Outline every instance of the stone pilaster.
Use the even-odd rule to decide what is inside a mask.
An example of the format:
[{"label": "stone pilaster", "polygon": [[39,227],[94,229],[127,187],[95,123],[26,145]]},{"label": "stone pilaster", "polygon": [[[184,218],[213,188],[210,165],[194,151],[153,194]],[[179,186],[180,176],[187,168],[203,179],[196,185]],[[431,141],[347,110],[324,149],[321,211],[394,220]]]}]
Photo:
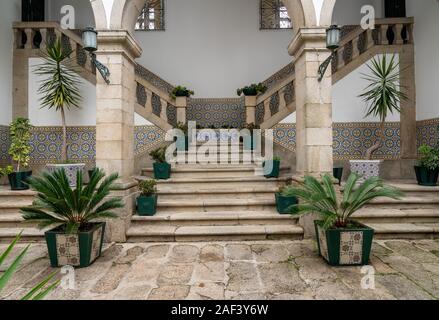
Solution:
[{"label": "stone pilaster", "polygon": [[257,101],[257,96],[245,96],[246,117],[246,122],[247,124],[256,123],[256,117],[255,117]]},{"label": "stone pilaster", "polygon": [[299,30],[289,47],[289,53],[295,57],[295,69],[296,79],[295,83],[296,101],[296,128],[297,132],[296,139],[296,161],[297,173],[299,176],[308,175],[318,176],[323,173],[332,173],[333,165],[333,145],[332,122],[332,88],[331,67],[330,65],[322,81],[318,82],[318,69],[320,64],[330,55],[330,51],[326,49],[326,30],[322,28],[304,28]]},{"label": "stone pilaster", "polygon": [[20,117],[25,118],[29,118],[28,107],[28,89],[29,67],[29,55],[27,50],[14,50],[13,59],[13,86],[12,99],[13,97],[12,106],[12,112],[13,120]]},{"label": "stone pilaster", "polygon": [[187,97],[176,97],[177,118],[177,122],[186,123],[186,117],[187,101]]}]

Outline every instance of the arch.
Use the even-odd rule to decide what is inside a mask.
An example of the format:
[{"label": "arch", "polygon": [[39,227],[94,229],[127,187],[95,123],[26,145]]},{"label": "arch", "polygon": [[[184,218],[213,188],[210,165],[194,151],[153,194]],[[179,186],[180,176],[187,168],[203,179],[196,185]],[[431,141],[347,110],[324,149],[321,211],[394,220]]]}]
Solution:
[{"label": "arch", "polygon": [[314,4],[313,5],[313,1],[307,0],[285,0],[284,3],[293,22],[293,29],[297,32],[300,28],[317,26],[317,22]]},{"label": "arch", "polygon": [[96,29],[106,29],[108,28],[108,24],[106,12],[102,0],[90,0],[95,20]]},{"label": "arch", "polygon": [[330,26],[332,23],[332,19],[334,8],[335,8],[336,0],[324,0],[322,7],[320,19],[320,25],[323,26]]}]

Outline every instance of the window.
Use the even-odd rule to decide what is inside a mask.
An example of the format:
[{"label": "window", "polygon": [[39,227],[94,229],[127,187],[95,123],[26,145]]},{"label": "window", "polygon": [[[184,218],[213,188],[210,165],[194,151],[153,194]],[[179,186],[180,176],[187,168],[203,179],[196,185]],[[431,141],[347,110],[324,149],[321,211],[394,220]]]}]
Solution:
[{"label": "window", "polygon": [[292,29],[292,23],[287,10],[282,1],[283,0],[261,0],[261,6],[260,10],[261,14],[260,29]]},{"label": "window", "polygon": [[139,17],[136,23],[135,30],[138,31],[165,31],[164,14],[164,0],[148,0],[143,8]]}]

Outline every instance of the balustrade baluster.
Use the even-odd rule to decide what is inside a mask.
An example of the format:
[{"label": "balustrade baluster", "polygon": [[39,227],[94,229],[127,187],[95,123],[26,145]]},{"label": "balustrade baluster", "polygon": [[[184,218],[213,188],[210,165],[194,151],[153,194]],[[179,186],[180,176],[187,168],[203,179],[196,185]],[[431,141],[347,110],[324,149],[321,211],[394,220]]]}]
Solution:
[{"label": "balustrade baluster", "polygon": [[26,28],[25,31],[26,38],[26,42],[24,44],[24,48],[27,49],[32,49],[33,39],[33,33],[32,29],[28,28]]},{"label": "balustrade baluster", "polygon": [[47,30],[46,28],[42,28],[41,30],[40,28],[41,40],[40,49],[42,50],[46,50],[47,46]]},{"label": "balustrade baluster", "polygon": [[383,24],[380,26],[380,40],[379,44],[382,45],[388,45],[389,43],[389,41],[387,35],[389,25]]},{"label": "balustrade baluster", "polygon": [[367,29],[366,34],[366,49],[368,50],[375,45],[375,42],[373,38],[373,29]]}]

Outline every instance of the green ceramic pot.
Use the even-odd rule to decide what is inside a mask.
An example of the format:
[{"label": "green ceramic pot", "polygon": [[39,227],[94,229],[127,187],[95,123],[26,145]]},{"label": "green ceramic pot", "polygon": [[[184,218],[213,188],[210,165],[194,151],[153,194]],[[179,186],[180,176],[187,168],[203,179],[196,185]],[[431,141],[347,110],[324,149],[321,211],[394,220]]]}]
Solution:
[{"label": "green ceramic pot", "polygon": [[155,163],[153,164],[154,176],[156,180],[166,180],[170,178],[171,172],[171,165],[165,162],[166,163]]},{"label": "green ceramic pot", "polygon": [[424,186],[436,186],[437,184],[439,173],[439,169],[435,170],[430,170],[424,167],[416,166],[414,167],[417,179],[419,185]]},{"label": "green ceramic pot", "polygon": [[14,172],[8,175],[9,182],[12,190],[14,191],[27,190],[29,189],[29,187],[26,183],[28,179],[32,176],[32,171],[25,171],[23,172]]},{"label": "green ceramic pot", "polygon": [[264,172],[264,176],[267,178],[278,178],[280,174],[280,161],[278,160],[271,160],[272,164],[272,168],[271,172],[266,172],[270,169],[265,169],[267,161],[266,160],[263,164]]},{"label": "green ceramic pot", "polygon": [[289,214],[293,213],[288,209],[293,205],[299,204],[298,203],[298,199],[295,197],[288,197],[284,196],[280,193],[276,193],[275,195],[276,201],[276,207],[279,214]]},{"label": "green ceramic pot", "polygon": [[157,208],[157,195],[152,195],[150,196],[139,196],[137,199],[137,212],[139,216],[153,216],[156,214]]}]

